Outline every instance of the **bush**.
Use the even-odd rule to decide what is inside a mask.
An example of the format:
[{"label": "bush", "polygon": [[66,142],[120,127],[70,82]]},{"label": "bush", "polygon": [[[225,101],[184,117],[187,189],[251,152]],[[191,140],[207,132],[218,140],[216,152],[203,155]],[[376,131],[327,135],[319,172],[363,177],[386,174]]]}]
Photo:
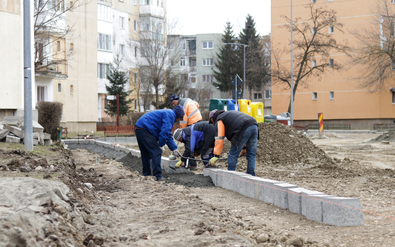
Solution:
[{"label": "bush", "polygon": [[38,102],[37,106],[38,112],[38,123],[44,127],[44,132],[51,134],[51,139],[56,141],[57,137],[57,128],[60,124],[62,116],[62,112],[63,104],[59,102]]}]

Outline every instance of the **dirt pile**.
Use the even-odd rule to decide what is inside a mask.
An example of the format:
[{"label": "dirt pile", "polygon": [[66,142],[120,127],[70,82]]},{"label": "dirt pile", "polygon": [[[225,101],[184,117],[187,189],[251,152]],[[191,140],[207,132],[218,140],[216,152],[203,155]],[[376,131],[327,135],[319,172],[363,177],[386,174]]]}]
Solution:
[{"label": "dirt pile", "polygon": [[370,142],[379,142],[384,141],[395,142],[395,130],[391,130],[386,132],[385,132],[379,136],[371,140]]}]

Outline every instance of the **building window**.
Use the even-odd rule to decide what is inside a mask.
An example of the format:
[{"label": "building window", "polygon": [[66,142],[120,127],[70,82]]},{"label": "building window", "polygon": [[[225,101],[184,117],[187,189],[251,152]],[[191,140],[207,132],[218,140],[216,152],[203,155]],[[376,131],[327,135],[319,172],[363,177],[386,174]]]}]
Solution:
[{"label": "building window", "polygon": [[395,4],[395,0],[391,0],[391,3],[394,4]]},{"label": "building window", "polygon": [[99,19],[103,20],[112,22],[112,8],[108,6],[100,4],[98,4],[98,19]]},{"label": "building window", "polygon": [[196,58],[190,58],[189,61],[189,66],[194,67],[196,66]]},{"label": "building window", "polygon": [[134,0],[134,5],[137,5],[137,0]]},{"label": "building window", "polygon": [[[392,62],[392,70],[395,70],[395,62]],[[395,1],[395,0],[394,0],[394,1]]]},{"label": "building window", "polygon": [[203,49],[213,49],[213,41],[203,41],[202,44]]},{"label": "building window", "polygon": [[134,80],[135,84],[138,84],[138,73],[134,73]]},{"label": "building window", "polygon": [[209,82],[212,83],[214,79],[214,76],[212,75],[203,75],[202,78],[203,78],[203,82],[205,83]]},{"label": "building window", "polygon": [[61,83],[58,83],[58,92],[59,92],[63,91],[61,89]]},{"label": "building window", "polygon": [[98,43],[98,49],[103,50],[111,51],[111,35],[104,34],[100,34],[99,32]]},{"label": "building window", "polygon": [[70,94],[73,94],[74,92],[74,90],[73,85],[70,85]]},{"label": "building window", "polygon": [[180,66],[185,66],[185,57],[181,57],[180,62]]},{"label": "building window", "polygon": [[254,100],[258,100],[262,99],[262,94],[260,93],[254,93]]},{"label": "building window", "polygon": [[119,17],[119,27],[120,29],[124,29],[124,19],[126,18],[122,17]]},{"label": "building window", "polygon": [[137,23],[137,20],[134,20],[134,31],[137,31],[137,25],[138,27]]},{"label": "building window", "polygon": [[46,87],[41,86],[37,86],[37,102],[44,101],[45,101]]},{"label": "building window", "polygon": [[317,100],[317,92],[313,92],[312,94],[312,98],[313,100]]},{"label": "building window", "polygon": [[329,34],[333,34],[334,32],[334,27],[333,26],[329,26]]},{"label": "building window", "polygon": [[213,63],[214,59],[212,58],[204,58],[206,59],[202,59],[202,65],[205,66],[212,66],[215,64]]},{"label": "building window", "polygon": [[107,74],[109,70],[109,64],[99,63],[98,64],[98,78],[101,79],[105,79],[107,78]]},{"label": "building window", "polygon": [[186,45],[184,40],[183,42],[180,43],[181,49],[181,50],[185,50],[186,49]]},{"label": "building window", "polygon": [[57,41],[57,51],[60,51],[60,41]]},{"label": "building window", "polygon": [[271,90],[269,89],[270,90],[265,90],[264,98],[267,99],[271,99]]},{"label": "building window", "polygon": [[190,77],[190,81],[191,83],[195,83],[196,81],[196,74],[191,74]]},{"label": "building window", "polygon": [[74,44],[72,42],[70,45],[70,51],[74,51]]},{"label": "building window", "polygon": [[312,63],[312,67],[316,67],[316,60],[313,60]]},{"label": "building window", "polygon": [[173,42],[169,42],[168,44],[168,48],[169,50],[173,50],[174,48],[174,43]]},{"label": "building window", "polygon": [[334,65],[334,60],[333,59],[329,59],[329,67],[333,67]]},{"label": "building window", "polygon": [[[395,92],[392,92],[392,104],[395,104]],[[394,1],[395,1],[395,0],[394,0]]]},{"label": "building window", "polygon": [[313,27],[312,30],[312,31],[313,36],[316,32],[316,27]]},{"label": "building window", "polygon": [[311,0],[312,3],[315,3],[317,1],[315,0]]},{"label": "building window", "polygon": [[332,90],[330,93],[330,100],[334,100],[334,92]]},{"label": "building window", "polygon": [[124,55],[125,49],[125,45],[124,44],[120,44],[119,47],[119,53],[122,55]]}]

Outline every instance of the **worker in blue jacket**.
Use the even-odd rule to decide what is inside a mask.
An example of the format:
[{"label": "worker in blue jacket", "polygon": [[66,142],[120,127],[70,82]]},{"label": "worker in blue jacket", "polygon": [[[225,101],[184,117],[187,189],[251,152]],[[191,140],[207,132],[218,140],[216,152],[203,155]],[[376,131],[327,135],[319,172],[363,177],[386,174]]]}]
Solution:
[{"label": "worker in blue jacket", "polygon": [[[201,154],[201,160],[206,160],[207,162],[203,162],[205,166],[212,157],[214,157],[213,153],[215,140],[216,130],[214,125],[210,125],[208,121],[202,121],[182,129],[177,129],[174,131],[173,138],[177,141],[183,142],[185,146],[185,150],[180,161],[176,163],[175,167],[178,168],[186,163],[187,158],[193,158]],[[188,160],[188,166],[190,170],[197,170],[197,165],[195,160]]]},{"label": "worker in blue jacket", "polygon": [[135,131],[138,144],[141,153],[141,157],[143,168],[143,176],[151,176],[151,161],[152,163],[152,175],[155,176],[158,181],[162,179],[161,156],[164,150],[164,145],[167,144],[173,154],[178,153],[177,146],[174,141],[172,135],[172,128],[175,122],[181,120],[185,114],[182,106],[176,106],[173,110],[167,109],[156,110],[145,113],[137,122],[135,126]]}]

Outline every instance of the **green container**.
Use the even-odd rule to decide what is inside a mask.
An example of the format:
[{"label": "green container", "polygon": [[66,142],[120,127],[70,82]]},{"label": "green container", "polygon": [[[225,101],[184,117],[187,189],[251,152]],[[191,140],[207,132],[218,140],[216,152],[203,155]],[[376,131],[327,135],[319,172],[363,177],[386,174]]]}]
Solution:
[{"label": "green container", "polygon": [[213,109],[222,110],[227,110],[228,100],[222,99],[210,99],[209,110],[210,111],[215,110]]},{"label": "green container", "polygon": [[57,140],[60,141],[61,141],[62,134],[63,128],[64,127],[59,127],[61,126],[57,127]]}]

